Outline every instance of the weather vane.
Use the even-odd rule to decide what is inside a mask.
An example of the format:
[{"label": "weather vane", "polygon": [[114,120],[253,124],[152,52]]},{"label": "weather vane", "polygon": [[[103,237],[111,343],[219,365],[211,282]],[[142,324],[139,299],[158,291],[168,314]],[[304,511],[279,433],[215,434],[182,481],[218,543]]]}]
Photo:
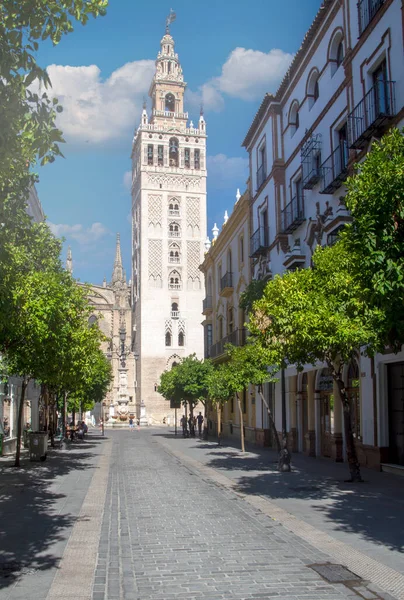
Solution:
[{"label": "weather vane", "polygon": [[172,10],[174,9],[170,9],[170,12],[166,19],[166,33],[169,34],[169,27],[171,23],[175,21],[176,17],[176,13]]}]

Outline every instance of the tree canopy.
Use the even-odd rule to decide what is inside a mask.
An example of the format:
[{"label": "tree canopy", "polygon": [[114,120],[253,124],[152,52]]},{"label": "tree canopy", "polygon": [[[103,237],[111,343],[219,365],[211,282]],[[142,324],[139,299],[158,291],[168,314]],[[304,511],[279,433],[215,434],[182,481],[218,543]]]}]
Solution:
[{"label": "tree canopy", "polygon": [[380,329],[380,346],[387,344],[398,350],[404,342],[404,212],[404,130],[393,129],[379,142],[375,142],[364,160],[356,166],[357,173],[347,181],[348,192],[345,198],[345,202],[353,217],[352,223],[347,225],[341,236],[355,268],[355,277],[361,288],[361,293],[370,306],[379,310],[385,322]]}]

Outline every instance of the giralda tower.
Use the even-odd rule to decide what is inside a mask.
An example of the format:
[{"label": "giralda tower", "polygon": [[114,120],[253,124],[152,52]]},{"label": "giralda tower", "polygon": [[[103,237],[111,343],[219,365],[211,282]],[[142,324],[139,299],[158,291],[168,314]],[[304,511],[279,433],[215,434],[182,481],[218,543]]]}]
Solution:
[{"label": "giralda tower", "polygon": [[156,70],[149,92],[152,102],[150,119],[144,106],[140,125],[134,137],[132,155],[132,255],[133,341],[134,351],[139,355],[136,371],[136,400],[138,416],[145,413],[147,421],[152,424],[161,422],[170,413],[169,404],[157,391],[160,374],[182,358],[194,352],[201,359],[203,354],[202,304],[204,293],[203,274],[198,270],[203,259],[206,228],[206,126],[202,113],[196,128],[184,110],[184,94],[186,86],[178,56],[175,52],[173,39],[169,30],[169,24],[175,17],[171,14],[167,21],[167,26],[156,61]]}]

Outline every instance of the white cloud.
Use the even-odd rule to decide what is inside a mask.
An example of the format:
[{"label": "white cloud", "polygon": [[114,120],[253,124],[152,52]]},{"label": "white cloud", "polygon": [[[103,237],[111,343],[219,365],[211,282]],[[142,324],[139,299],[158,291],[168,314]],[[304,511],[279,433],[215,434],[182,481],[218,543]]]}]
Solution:
[{"label": "white cloud", "polygon": [[143,97],[147,94],[154,71],[154,60],[143,60],[125,64],[113,72],[108,79],[102,81],[100,68],[95,65],[74,67],[51,64],[47,69],[52,83],[51,95],[59,98],[64,110],[58,117],[58,123],[64,133],[66,139],[78,143],[97,143],[109,142],[132,134],[140,116]]},{"label": "white cloud", "polygon": [[223,93],[247,101],[260,99],[265,92],[275,92],[294,56],[279,49],[273,49],[266,53],[255,50],[236,47],[231,53],[222,67],[221,75],[210,80],[203,85],[195,92],[188,92],[190,103],[194,106],[203,104],[206,110],[221,111],[224,106]]},{"label": "white cloud", "polygon": [[81,224],[70,225],[66,224],[56,224],[48,222],[49,227],[55,236],[60,237],[65,237],[68,241],[73,240],[82,245],[90,245],[96,242],[109,233],[108,229],[100,222],[94,222],[91,226],[86,228]]},{"label": "white cloud", "polygon": [[127,171],[124,173],[123,180],[123,185],[125,189],[130,191],[132,186],[132,173],[131,171]]},{"label": "white cloud", "polygon": [[241,192],[243,192],[248,175],[248,159],[243,157],[228,157],[224,154],[219,154],[207,157],[208,182],[215,189],[226,189],[234,187],[234,193],[236,193],[237,188],[240,188]]}]

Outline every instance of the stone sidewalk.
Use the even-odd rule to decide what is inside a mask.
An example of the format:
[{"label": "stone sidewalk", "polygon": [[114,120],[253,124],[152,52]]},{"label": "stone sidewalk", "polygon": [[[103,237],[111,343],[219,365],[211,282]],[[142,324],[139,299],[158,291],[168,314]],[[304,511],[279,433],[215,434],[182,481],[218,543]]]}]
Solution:
[{"label": "stone sidewalk", "polygon": [[315,459],[293,454],[293,473],[281,474],[276,470],[277,456],[272,450],[251,448],[244,454],[232,444],[218,447],[216,442],[204,442],[198,439],[175,438],[172,432],[160,432],[155,435],[178,458],[189,461],[196,469],[201,465],[208,470],[202,472],[210,477],[220,476],[217,480],[251,501],[271,516],[282,520],[283,524],[292,530],[304,532],[305,540],[322,542],[319,548],[334,548],[337,556],[350,554],[350,568],[354,570],[355,564],[362,561],[367,575],[386,589],[393,589],[404,598],[404,479],[396,476],[363,469],[365,483],[353,486],[344,482],[348,475],[347,466],[322,459]]},{"label": "stone sidewalk", "polygon": [[[23,453],[21,469],[13,468],[13,459],[3,457],[0,462],[0,600],[45,600],[48,594],[73,531],[79,526],[81,530],[86,524],[86,519],[82,517],[83,503],[93,482],[93,476],[99,469],[99,462],[105,453],[110,442],[96,433],[91,433],[86,441],[69,444],[63,449],[50,450],[46,462],[30,462],[27,453]],[[91,588],[95,561],[93,556],[89,580]],[[71,573],[72,586],[79,576],[79,571]],[[102,499],[101,514],[103,509],[104,499]],[[97,531],[97,546],[99,536]]]}]

